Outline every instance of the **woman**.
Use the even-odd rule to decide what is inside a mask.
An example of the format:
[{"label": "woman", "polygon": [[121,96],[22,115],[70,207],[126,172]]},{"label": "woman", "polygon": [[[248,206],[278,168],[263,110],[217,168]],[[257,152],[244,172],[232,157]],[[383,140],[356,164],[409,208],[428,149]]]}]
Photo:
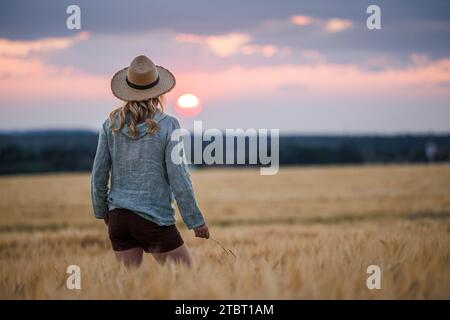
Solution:
[{"label": "woman", "polygon": [[[161,66],[155,66],[149,58],[141,55],[135,58],[128,67],[116,72],[111,81],[111,88],[114,95],[125,102],[123,106],[111,112],[109,118],[105,120],[101,129],[91,177],[91,192],[95,217],[105,221],[113,249],[118,260],[123,261],[126,266],[140,266],[144,251],[149,252],[160,264],[170,260],[193,265],[193,258],[175,225],[175,212],[172,204],[174,196],[184,222],[189,229],[193,229],[196,237],[209,238],[209,231],[195,198],[193,187],[184,161],[174,161],[172,152],[179,143],[171,138],[175,130],[180,128],[177,120],[163,112],[163,94],[169,92],[175,85],[175,79],[171,72]],[[182,147],[179,153],[184,157]]]}]

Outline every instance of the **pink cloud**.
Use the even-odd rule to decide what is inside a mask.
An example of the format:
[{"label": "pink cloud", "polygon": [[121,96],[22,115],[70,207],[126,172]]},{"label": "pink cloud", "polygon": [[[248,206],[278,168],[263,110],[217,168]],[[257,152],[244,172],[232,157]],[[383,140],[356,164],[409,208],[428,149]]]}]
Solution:
[{"label": "pink cloud", "polygon": [[314,62],[320,62],[324,63],[326,60],[326,56],[322,53],[320,51],[314,50],[310,50],[306,49],[301,51],[302,56],[309,61]]},{"label": "pink cloud", "polygon": [[430,60],[428,56],[426,54],[422,54],[414,53],[411,56],[411,60],[414,65],[419,66],[423,66],[428,64]]},{"label": "pink cloud", "polygon": [[75,100],[79,99],[96,100],[105,100],[110,98],[109,77],[90,74],[75,71],[70,68],[58,68],[44,63],[36,59],[26,59],[6,57],[0,57],[0,101],[17,101],[32,102],[38,100],[49,100],[60,99]]},{"label": "pink cloud", "polygon": [[204,45],[217,56],[223,58],[241,54],[244,55],[260,55],[269,58],[279,53],[286,54],[290,53],[290,48],[281,48],[277,46],[268,44],[264,45],[251,44],[252,37],[248,34],[240,33],[230,33],[223,35],[207,35],[185,34],[180,34],[176,35],[176,41],[183,43],[191,43]]},{"label": "pink cloud", "polygon": [[241,48],[240,52],[245,55],[251,55],[258,54],[263,56],[269,58],[277,54],[284,54],[286,55],[291,53],[292,51],[291,49],[286,47],[282,48],[272,45],[246,45]]},{"label": "pink cloud", "polygon": [[[238,99],[240,97],[252,97],[256,100],[260,99],[280,97],[290,94],[296,97],[307,94],[318,97],[353,97],[358,95],[375,96],[423,97],[438,94],[450,95],[450,88],[442,86],[442,83],[450,83],[450,58],[433,62],[426,65],[386,70],[377,72],[364,70],[355,65],[343,65],[324,63],[297,65],[286,65],[255,67],[246,68],[237,66],[218,72],[201,72],[177,73],[177,86],[174,91],[175,95],[185,92],[192,92],[204,100]],[[302,92],[296,91],[288,93],[280,90],[282,87],[302,88]]]},{"label": "pink cloud", "polygon": [[303,15],[296,15],[291,17],[291,22],[296,25],[301,26],[306,26],[312,24],[315,20],[315,19],[309,16]]},{"label": "pink cloud", "polygon": [[318,26],[328,33],[335,33],[339,32],[344,31],[354,26],[352,20],[337,18],[331,18],[326,20],[312,17],[305,15],[295,15],[290,18],[290,22],[295,25],[303,27],[308,26],[314,24]]},{"label": "pink cloud", "polygon": [[353,25],[352,21],[345,19],[335,18],[334,18],[327,20],[325,23],[325,29],[327,32],[334,33],[343,31],[348,29],[352,27]]},{"label": "pink cloud", "polygon": [[46,52],[54,50],[62,50],[68,48],[77,42],[85,40],[90,37],[90,32],[79,32],[76,36],[70,37],[61,37],[45,38],[34,40],[11,40],[3,38],[0,38],[0,56],[21,57],[25,57],[32,53],[39,53]]},{"label": "pink cloud", "polygon": [[[314,64],[293,64],[247,67],[236,66],[220,71],[209,71],[179,72],[173,70],[177,78],[177,85],[170,95],[173,99],[186,92],[194,93],[203,101],[221,101],[248,98],[256,100],[289,97],[296,99],[305,94],[315,97],[329,97],[330,101],[335,97],[346,97],[365,96],[369,99],[378,96],[396,96],[402,99],[439,95],[448,97],[450,93],[450,86],[441,85],[450,83],[450,58],[436,61],[420,59],[420,63],[401,68],[387,68],[381,71],[369,71],[352,64],[342,65],[329,63],[321,59],[318,52],[307,53],[318,59]],[[35,101],[78,101],[82,99],[89,102],[102,101],[114,101],[110,92],[110,75],[99,75],[76,71],[69,68],[60,68],[46,64],[37,59],[26,59],[11,57],[0,57],[0,101],[29,102],[31,106]],[[294,88],[287,91],[281,88]]]},{"label": "pink cloud", "polygon": [[249,35],[241,33],[229,33],[231,34],[219,35],[207,35],[207,36],[192,34],[180,34],[175,37],[178,42],[183,42],[199,44],[203,44],[207,46],[210,50],[220,57],[228,57],[239,53],[244,45],[248,43],[252,39]]}]

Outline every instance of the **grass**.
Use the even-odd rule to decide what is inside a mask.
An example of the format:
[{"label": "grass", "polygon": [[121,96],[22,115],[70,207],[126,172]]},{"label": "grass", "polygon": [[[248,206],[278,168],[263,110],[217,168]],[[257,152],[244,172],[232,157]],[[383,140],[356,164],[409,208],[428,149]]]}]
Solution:
[{"label": "grass", "polygon": [[[194,238],[192,232],[180,225],[180,230],[196,260],[196,266],[190,269],[177,265],[158,266],[149,255],[145,257],[143,267],[129,271],[115,261],[104,223],[93,218],[90,201],[89,174],[56,174],[1,177],[0,230],[0,298],[9,299],[132,299],[314,299],[318,298],[333,299],[450,299],[450,165],[432,165],[427,166],[384,166],[284,168],[276,176],[260,176],[258,170],[234,169],[194,171],[192,175],[200,204],[209,223],[212,235],[237,256],[227,255],[214,241]],[[366,288],[367,267],[372,264],[380,265],[382,272],[382,290],[370,290]],[[66,267],[72,263],[81,267],[81,290],[67,290],[66,285]]]}]

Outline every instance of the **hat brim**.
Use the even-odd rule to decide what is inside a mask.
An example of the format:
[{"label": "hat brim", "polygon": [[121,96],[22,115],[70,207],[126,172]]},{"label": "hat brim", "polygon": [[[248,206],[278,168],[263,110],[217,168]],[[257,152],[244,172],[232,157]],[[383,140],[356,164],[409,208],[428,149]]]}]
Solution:
[{"label": "hat brim", "polygon": [[127,84],[126,79],[128,67],[125,68],[116,72],[111,81],[111,88],[112,92],[115,96],[121,100],[126,101],[141,101],[157,97],[172,90],[175,86],[176,82],[174,75],[168,70],[160,66],[155,66],[158,70],[159,76],[159,80],[156,86],[147,89],[141,90],[132,88]]}]

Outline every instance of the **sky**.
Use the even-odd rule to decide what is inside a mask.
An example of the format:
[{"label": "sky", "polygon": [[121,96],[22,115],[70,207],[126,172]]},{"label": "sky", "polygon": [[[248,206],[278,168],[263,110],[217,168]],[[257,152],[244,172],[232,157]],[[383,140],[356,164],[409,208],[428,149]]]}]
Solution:
[{"label": "sky", "polygon": [[[165,111],[178,117],[183,127],[191,129],[196,120],[203,120],[203,128],[231,128],[280,129],[280,133],[323,134],[450,133],[450,2],[442,0],[350,1],[231,0],[81,1],[18,1],[0,1],[0,130],[57,129],[89,129],[98,130],[110,111],[122,104],[110,91],[110,79],[115,72],[127,66],[136,55],[145,54],[157,64],[166,67],[176,76],[177,85],[167,96]],[[195,114],[186,115],[177,105],[177,99],[186,92],[197,96],[200,104]],[[381,30],[368,30],[366,9],[372,3],[381,8]],[[69,30],[66,25],[68,5],[77,4],[81,11],[81,30]]]}]

